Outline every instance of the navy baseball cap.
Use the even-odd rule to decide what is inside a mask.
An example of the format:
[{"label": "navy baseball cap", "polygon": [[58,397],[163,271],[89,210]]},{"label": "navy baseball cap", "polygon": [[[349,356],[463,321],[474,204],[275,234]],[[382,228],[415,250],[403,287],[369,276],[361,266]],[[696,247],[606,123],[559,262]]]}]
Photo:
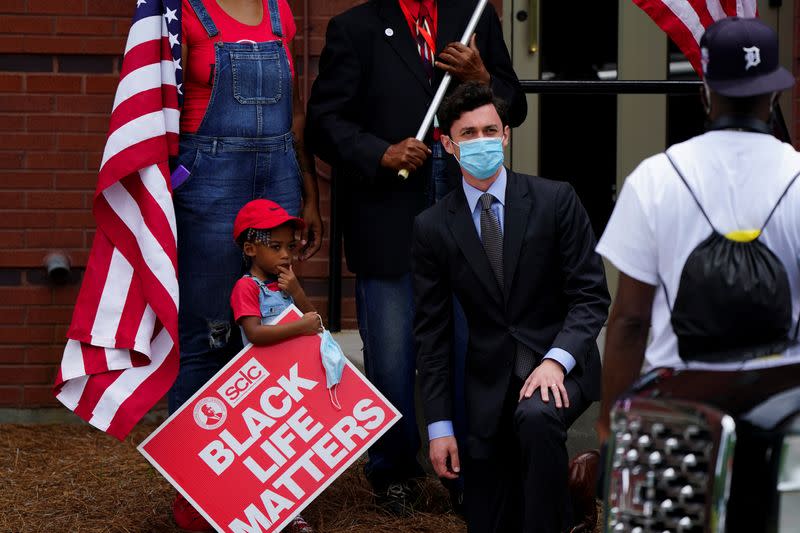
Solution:
[{"label": "navy baseball cap", "polygon": [[717,21],[708,27],[700,41],[701,57],[704,79],[711,90],[722,95],[730,97],[746,97],[786,90],[794,85],[795,80],[791,73],[779,64],[779,48],[777,34],[767,25],[758,19],[750,18],[729,17]]}]

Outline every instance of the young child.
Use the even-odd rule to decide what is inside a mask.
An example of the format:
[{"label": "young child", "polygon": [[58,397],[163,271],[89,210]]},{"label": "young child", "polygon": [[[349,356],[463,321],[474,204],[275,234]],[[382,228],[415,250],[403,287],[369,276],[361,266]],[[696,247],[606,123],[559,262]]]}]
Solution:
[{"label": "young child", "polygon": [[[234,223],[234,239],[241,248],[249,265],[249,272],[236,282],[232,292],[231,303],[235,320],[242,330],[243,340],[258,345],[270,345],[298,335],[313,335],[323,332],[321,318],[310,303],[293,272],[292,262],[297,244],[295,232],[305,226],[301,219],[289,216],[285,210],[271,200],[259,199],[248,203],[239,211]],[[299,320],[284,324],[268,325],[291,304],[295,305],[305,314]]]},{"label": "young child", "polygon": [[[274,202],[264,199],[248,202],[239,212],[234,223],[234,239],[241,248],[249,265],[249,272],[236,282],[232,292],[231,303],[235,320],[242,330],[243,340],[258,345],[271,345],[299,335],[315,335],[323,331],[321,318],[310,303],[292,270],[293,255],[297,246],[295,232],[305,226],[301,219],[289,216],[285,210]],[[295,305],[305,314],[298,320],[284,324],[268,325],[291,304]],[[313,533],[313,528],[299,515],[284,529],[284,533]]]}]

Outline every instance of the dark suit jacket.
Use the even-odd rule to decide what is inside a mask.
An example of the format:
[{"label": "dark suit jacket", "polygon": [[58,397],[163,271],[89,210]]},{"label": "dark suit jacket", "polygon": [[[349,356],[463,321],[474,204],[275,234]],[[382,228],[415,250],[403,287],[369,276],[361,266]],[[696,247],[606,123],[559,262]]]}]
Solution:
[{"label": "dark suit jacket", "polygon": [[[415,43],[397,0],[370,0],[331,19],[320,61],[319,74],[313,86],[308,104],[306,137],[314,153],[332,165],[341,201],[338,207],[343,227],[346,256],[350,270],[366,276],[382,277],[402,275],[410,270],[410,249],[413,218],[427,205],[430,169],[428,164],[404,181],[393,172],[380,167],[380,160],[388,146],[415,135],[444,73],[436,68],[433,85],[427,80]],[[516,126],[524,120],[527,110],[525,98],[513,69],[496,12],[489,3],[476,29],[476,40],[484,63],[492,76],[491,86],[495,94],[511,104],[511,125]],[[438,0],[437,52],[450,42],[459,40],[476,4],[476,0]],[[460,175],[454,163],[454,184]]]},{"label": "dark suit jacket", "polygon": [[573,355],[577,364],[570,374],[578,383],[585,397],[591,400],[599,399],[601,366],[595,340],[607,317],[609,298],[601,259],[594,251],[596,241],[587,215],[571,185],[508,171],[504,227],[504,289],[500,290],[478,235],[462,188],[458,187],[438,203],[418,216],[414,225],[413,268],[415,285],[417,361],[427,423],[453,418],[451,373],[452,361],[452,294],[457,297],[464,309],[468,322],[469,338],[466,363],[466,395],[470,453],[484,449],[497,431],[504,398],[512,375],[516,343],[521,342],[533,349],[540,359],[552,347],[559,347]]}]

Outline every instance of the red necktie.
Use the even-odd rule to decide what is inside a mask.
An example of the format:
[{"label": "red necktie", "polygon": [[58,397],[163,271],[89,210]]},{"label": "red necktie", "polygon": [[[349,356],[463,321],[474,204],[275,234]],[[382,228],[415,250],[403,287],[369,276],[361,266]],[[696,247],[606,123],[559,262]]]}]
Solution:
[{"label": "red necktie", "polygon": [[424,3],[420,0],[418,15],[415,22],[416,28],[416,39],[419,53],[422,60],[425,71],[429,80],[432,79],[433,71],[434,52],[435,44],[432,37],[432,20],[429,12]]}]

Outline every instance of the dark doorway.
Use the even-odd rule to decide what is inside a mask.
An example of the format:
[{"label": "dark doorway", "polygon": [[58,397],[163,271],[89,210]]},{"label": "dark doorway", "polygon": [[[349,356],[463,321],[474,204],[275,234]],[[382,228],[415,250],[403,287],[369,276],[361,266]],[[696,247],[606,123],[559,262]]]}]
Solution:
[{"label": "dark doorway", "polygon": [[[542,176],[553,179],[567,181],[573,185],[588,213],[597,237],[601,234],[612,211],[616,176],[617,97],[613,95],[581,95],[543,94],[540,99],[540,172]],[[616,2],[583,2],[578,8],[574,3],[552,0],[545,0],[540,3],[541,29],[541,80],[587,80],[616,79],[618,35],[618,6]]]}]

